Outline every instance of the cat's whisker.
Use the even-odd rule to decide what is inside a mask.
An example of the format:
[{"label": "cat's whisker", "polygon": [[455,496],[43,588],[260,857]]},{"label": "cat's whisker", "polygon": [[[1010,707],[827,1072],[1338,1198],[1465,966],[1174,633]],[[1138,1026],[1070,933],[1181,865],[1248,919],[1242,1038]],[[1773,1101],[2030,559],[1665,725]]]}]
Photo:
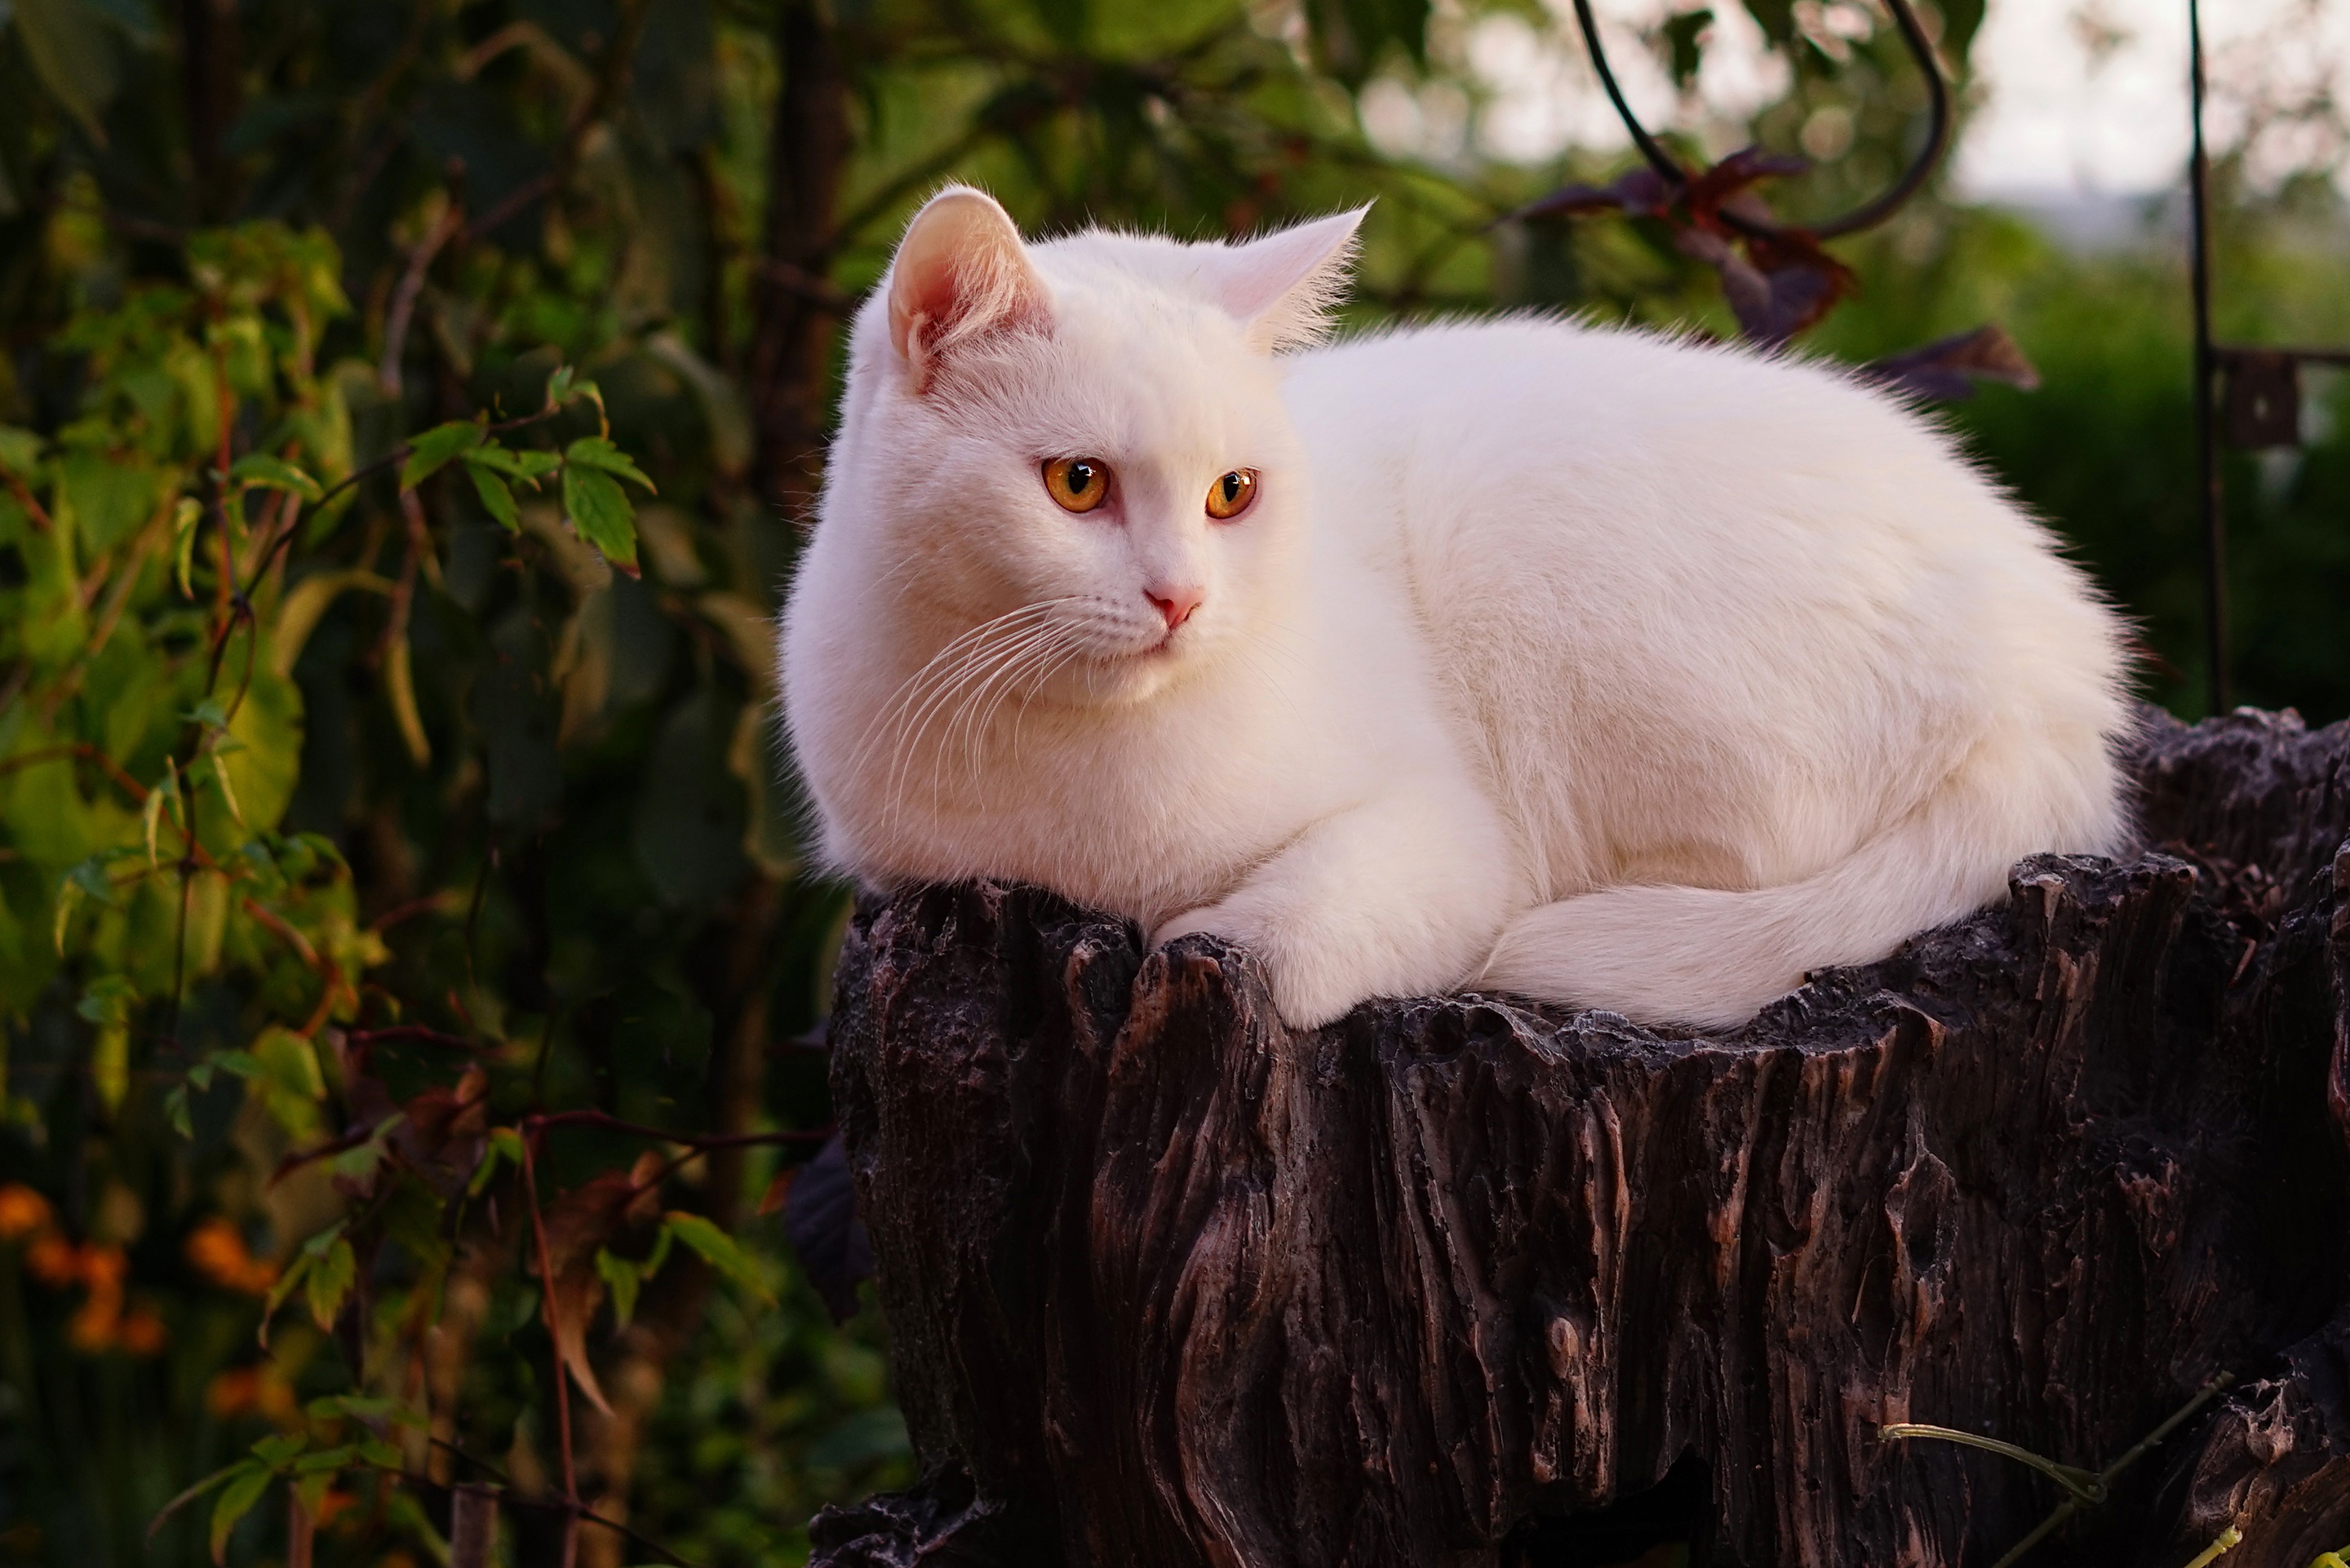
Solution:
[{"label": "cat's whisker", "polygon": [[[894,832],[899,805],[899,783],[924,732],[962,684],[990,667],[992,640],[1015,640],[1030,623],[1048,618],[1056,600],[1025,606],[966,631],[935,654],[906,686],[877,722],[892,738],[886,790],[887,828]],[[899,714],[904,715],[893,731],[886,726]]]},{"label": "cat's whisker", "polygon": [[999,690],[1008,691],[1016,681],[1021,661],[1032,649],[1051,644],[1066,634],[1056,626],[1050,622],[1026,631],[1002,654],[996,665],[963,700],[947,727],[933,755],[932,787],[934,804],[940,794],[940,774],[948,755],[956,750],[958,732],[962,733],[967,770],[975,778],[978,769],[978,751],[984,727],[996,704],[989,701],[989,694]]},{"label": "cat's whisker", "polygon": [[1047,616],[1061,600],[1048,600],[1024,606],[972,628],[949,641],[901,685],[868,726],[851,754],[852,765],[862,765],[870,748],[895,721],[926,701],[925,691],[933,690],[932,681],[951,682],[969,669],[974,658],[983,655],[988,639],[1007,634],[1025,622]]},{"label": "cat's whisker", "polygon": [[[1037,679],[1036,685],[1040,690],[1073,660],[1085,655],[1085,649],[1081,643],[1071,643]],[[1015,767],[1022,758],[1021,743],[1030,704],[1024,704],[1015,719],[1009,744],[1009,753]]]},{"label": "cat's whisker", "polygon": [[955,719],[974,699],[975,694],[965,690],[973,679],[983,688],[1033,638],[1051,628],[1051,612],[1066,601],[1055,600],[1035,604],[990,624],[994,642],[978,640],[938,684],[903,727],[892,754],[889,796],[893,810],[903,803],[898,785],[933,722],[944,715],[949,727],[933,748],[931,806],[934,822],[942,803],[940,773],[944,754],[951,750]]},{"label": "cat's whisker", "polygon": [[1082,649],[1082,641],[1067,626],[1057,624],[1046,627],[1041,635],[1030,638],[1006,655],[1003,678],[984,685],[972,700],[973,708],[984,703],[966,729],[965,763],[971,777],[977,779],[983,761],[980,752],[1005,701],[1018,701],[1022,713],[1041,692],[1045,682],[1071,651]]}]

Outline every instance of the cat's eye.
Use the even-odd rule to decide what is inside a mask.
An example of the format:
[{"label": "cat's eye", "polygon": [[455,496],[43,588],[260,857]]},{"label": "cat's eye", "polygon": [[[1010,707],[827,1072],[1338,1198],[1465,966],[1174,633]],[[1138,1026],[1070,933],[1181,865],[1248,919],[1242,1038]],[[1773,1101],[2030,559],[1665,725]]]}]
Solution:
[{"label": "cat's eye", "polygon": [[1043,480],[1049,493],[1059,505],[1073,514],[1092,511],[1106,499],[1109,487],[1110,469],[1097,458],[1077,457],[1049,460],[1043,466]]},{"label": "cat's eye", "polygon": [[1210,516],[1219,520],[1229,520],[1246,511],[1253,500],[1258,490],[1258,476],[1254,470],[1239,469],[1226,472],[1212,483],[1206,498],[1206,510]]}]

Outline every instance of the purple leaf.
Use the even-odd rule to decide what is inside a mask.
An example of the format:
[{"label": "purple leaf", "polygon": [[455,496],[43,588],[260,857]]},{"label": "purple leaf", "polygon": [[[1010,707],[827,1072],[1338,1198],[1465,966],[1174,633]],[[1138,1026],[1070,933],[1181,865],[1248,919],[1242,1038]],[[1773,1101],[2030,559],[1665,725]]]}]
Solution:
[{"label": "purple leaf", "polygon": [[855,1194],[842,1140],[837,1137],[827,1142],[815,1158],[793,1179],[784,1207],[783,1226],[805,1272],[837,1322],[847,1322],[858,1310],[858,1284],[873,1275],[874,1261],[869,1237],[855,1211]]},{"label": "purple leaf", "polygon": [[1998,324],[1987,324],[1970,331],[1950,336],[1904,352],[1875,360],[1859,368],[1864,378],[1912,395],[1933,400],[1952,400],[1971,398],[1979,382],[1990,380],[2033,391],[2041,384],[2039,374],[2012,338]]}]

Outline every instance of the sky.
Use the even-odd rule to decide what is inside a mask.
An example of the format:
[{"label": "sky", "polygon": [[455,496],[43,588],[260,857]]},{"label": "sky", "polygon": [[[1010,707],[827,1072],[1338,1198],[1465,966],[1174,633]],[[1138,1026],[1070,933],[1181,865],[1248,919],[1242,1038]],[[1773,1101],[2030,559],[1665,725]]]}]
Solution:
[{"label": "sky", "polygon": [[[1960,148],[1954,174],[1961,192],[1979,198],[2042,200],[2142,195],[2177,183],[2188,149],[2186,0],[1992,0],[1973,52],[1982,103]],[[1554,25],[1542,28],[1514,15],[1482,17],[1461,39],[1461,49],[1491,100],[1476,114],[1458,89],[1440,82],[1416,93],[1394,81],[1373,83],[1361,102],[1366,129],[1383,146],[1443,160],[1474,150],[1513,161],[1543,162],[1567,145],[1613,149],[1627,140],[1586,63],[1568,0],[1548,0]],[[2326,99],[2350,105],[2350,0],[2204,0],[2206,51],[2213,97],[2206,125],[2216,147],[2248,140],[2251,174],[2266,185],[2303,166],[2350,167],[2341,156],[2340,116],[2303,112]],[[1638,34],[1665,15],[1691,8],[1684,0],[1594,0],[1619,79],[1644,120],[1697,130],[1718,154],[1737,144],[1732,122],[1778,95],[1785,71],[1737,0],[1718,0],[1695,95],[1683,101]],[[1797,12],[1829,46],[1878,26],[1882,13],[1856,0],[1797,0]],[[1807,151],[1832,156],[1841,130],[1831,119],[1804,128]]]}]

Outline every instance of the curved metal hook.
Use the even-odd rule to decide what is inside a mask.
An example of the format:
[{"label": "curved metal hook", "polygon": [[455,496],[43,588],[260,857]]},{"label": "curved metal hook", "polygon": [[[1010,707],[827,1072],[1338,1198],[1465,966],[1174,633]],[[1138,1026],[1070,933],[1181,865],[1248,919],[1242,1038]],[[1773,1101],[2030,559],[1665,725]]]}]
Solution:
[{"label": "curved metal hook", "polygon": [[[1926,144],[1895,184],[1874,199],[1834,219],[1813,225],[1783,225],[1751,218],[1726,208],[1720,213],[1722,223],[1751,237],[1766,238],[1798,232],[1815,239],[1828,239],[1857,232],[1883,221],[1916,193],[1946,152],[1950,134],[1950,90],[1930,43],[1908,0],[1883,0],[1928,85],[1929,125]],[[1659,174],[1676,188],[1686,186],[1693,178],[1638,119],[1626,99],[1607,60],[1589,0],[1574,0],[1577,20],[1602,86],[1643,157]]]}]

